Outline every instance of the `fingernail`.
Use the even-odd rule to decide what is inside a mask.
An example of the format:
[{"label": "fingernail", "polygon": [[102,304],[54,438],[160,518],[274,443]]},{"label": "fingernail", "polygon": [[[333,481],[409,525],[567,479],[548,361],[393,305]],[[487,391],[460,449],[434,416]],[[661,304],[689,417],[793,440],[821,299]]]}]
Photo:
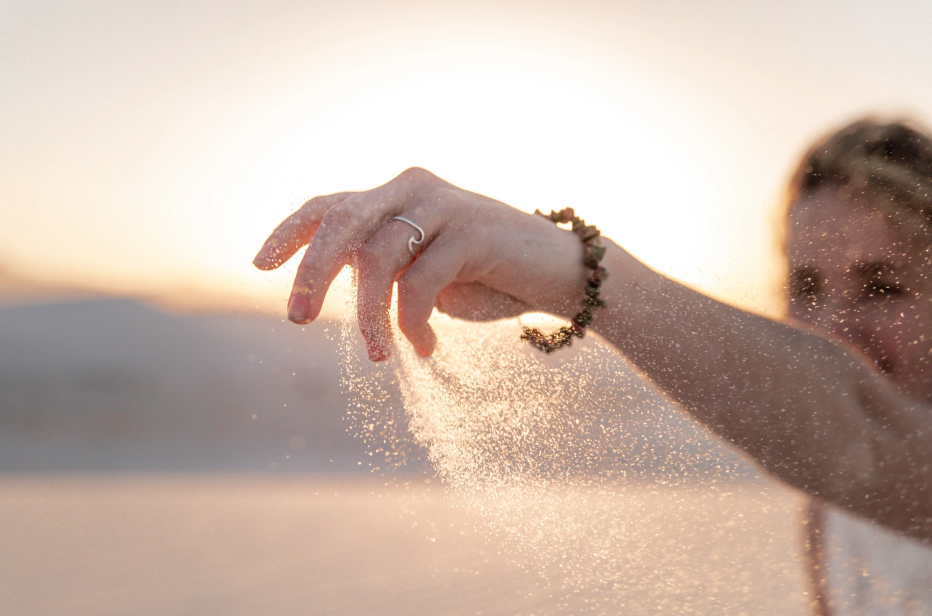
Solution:
[{"label": "fingernail", "polygon": [[288,319],[294,323],[303,324],[309,320],[307,316],[310,309],[309,299],[305,295],[293,294],[289,297],[288,308]]}]

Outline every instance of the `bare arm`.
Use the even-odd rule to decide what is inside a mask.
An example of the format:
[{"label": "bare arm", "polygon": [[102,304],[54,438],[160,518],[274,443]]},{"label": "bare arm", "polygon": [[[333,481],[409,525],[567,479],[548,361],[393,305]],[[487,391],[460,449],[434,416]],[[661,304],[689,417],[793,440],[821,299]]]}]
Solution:
[{"label": "bare arm", "polygon": [[903,395],[857,353],[819,335],[729,307],[655,273],[616,246],[610,245],[606,265],[612,275],[602,292],[609,306],[593,325],[657,385],[707,427],[748,453],[773,475],[798,488],[899,531],[932,541],[932,448],[926,440],[932,430],[932,410]]},{"label": "bare arm", "polygon": [[[601,294],[609,306],[597,314],[593,326],[666,393],[706,426],[748,453],[768,471],[789,484],[904,533],[932,542],[932,449],[924,441],[932,431],[932,411],[903,396],[857,354],[819,335],[731,308],[657,274],[609,241],[605,264],[610,274]],[[274,269],[310,242],[299,267],[289,304],[289,319],[303,324],[317,317],[330,283],[345,263],[355,263],[358,271],[358,319],[372,359],[381,360],[390,354],[389,304],[394,281],[399,285],[399,326],[420,355],[430,355],[437,341],[428,321],[433,308],[468,318],[500,318],[535,309],[569,317],[579,309],[586,277],[579,238],[538,216],[527,215],[494,200],[454,187],[422,169],[411,169],[378,189],[314,198],[279,226],[255,257],[256,267]],[[393,217],[401,215],[423,227],[426,247],[416,255],[408,253],[407,242],[413,228]]]}]

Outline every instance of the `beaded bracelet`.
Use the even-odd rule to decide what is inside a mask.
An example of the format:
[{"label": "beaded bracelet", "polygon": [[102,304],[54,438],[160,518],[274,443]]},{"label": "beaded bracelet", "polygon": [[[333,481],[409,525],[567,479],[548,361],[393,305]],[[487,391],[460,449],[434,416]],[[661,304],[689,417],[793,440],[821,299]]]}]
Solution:
[{"label": "beaded bracelet", "polygon": [[[607,278],[607,271],[598,264],[604,256],[606,249],[601,243],[599,230],[594,226],[587,226],[583,220],[575,215],[573,208],[566,208],[559,211],[555,210],[545,217],[557,224],[571,223],[573,232],[579,236],[585,247],[584,265],[593,271],[587,282],[583,303],[584,309],[574,317],[570,327],[564,326],[552,334],[545,334],[537,328],[525,327],[520,339],[528,342],[536,348],[548,354],[562,347],[571,345],[573,336],[580,338],[584,337],[585,327],[591,324],[593,318],[592,309],[606,306],[599,296],[601,283]],[[535,215],[546,216],[536,209]]]}]

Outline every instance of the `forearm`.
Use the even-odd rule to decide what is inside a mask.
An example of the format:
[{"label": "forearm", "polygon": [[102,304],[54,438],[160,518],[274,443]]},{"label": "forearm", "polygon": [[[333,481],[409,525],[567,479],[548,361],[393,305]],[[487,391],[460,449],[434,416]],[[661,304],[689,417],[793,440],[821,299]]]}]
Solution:
[{"label": "forearm", "polygon": [[927,485],[930,472],[914,470],[932,462],[920,440],[929,417],[912,401],[905,398],[855,354],[822,337],[727,306],[657,274],[610,242],[605,264],[611,276],[602,289],[609,306],[598,315],[593,326],[666,393],[710,429],[742,449],[775,476],[795,486],[904,531],[929,537],[932,530],[916,530],[917,518],[932,510]]}]

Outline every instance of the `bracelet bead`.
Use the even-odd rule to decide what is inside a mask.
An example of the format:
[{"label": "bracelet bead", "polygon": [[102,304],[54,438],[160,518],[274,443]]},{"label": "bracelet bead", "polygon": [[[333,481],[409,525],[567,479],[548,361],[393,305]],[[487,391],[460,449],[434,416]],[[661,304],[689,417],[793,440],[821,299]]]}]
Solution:
[{"label": "bracelet bead", "polygon": [[584,338],[585,329],[593,320],[592,309],[604,307],[605,303],[599,296],[601,283],[608,277],[607,270],[599,265],[607,249],[601,245],[600,232],[595,226],[586,225],[584,220],[576,216],[572,208],[565,208],[545,215],[537,209],[534,214],[543,216],[557,224],[570,223],[572,230],[585,245],[583,264],[593,271],[588,279],[583,302],[584,309],[574,316],[570,327],[562,327],[552,334],[546,334],[536,328],[525,327],[520,339],[548,354],[562,347],[571,345],[573,337]]}]

